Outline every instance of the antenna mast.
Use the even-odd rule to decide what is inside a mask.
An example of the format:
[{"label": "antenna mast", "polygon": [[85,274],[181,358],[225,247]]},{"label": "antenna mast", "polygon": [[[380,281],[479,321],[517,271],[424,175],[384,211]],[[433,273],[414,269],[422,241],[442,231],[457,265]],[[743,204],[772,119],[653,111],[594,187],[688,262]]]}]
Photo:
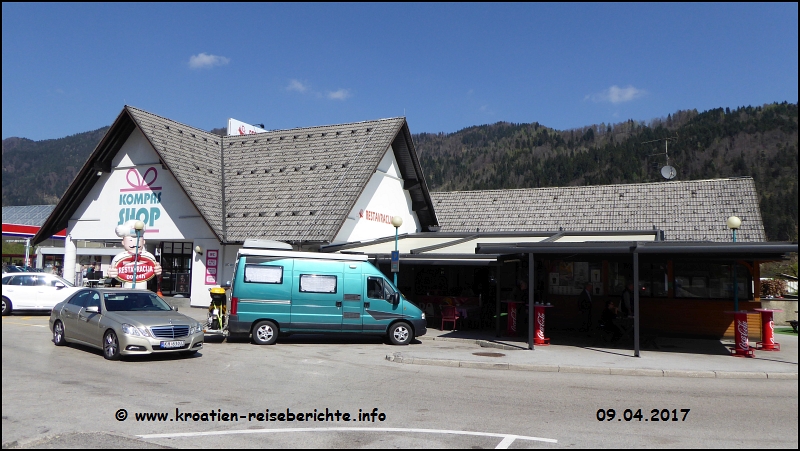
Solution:
[{"label": "antenna mast", "polygon": [[677,174],[676,169],[669,164],[668,145],[669,141],[677,141],[678,136],[672,137],[657,139],[641,143],[644,144],[665,141],[665,151],[662,153],[650,154],[650,156],[664,155],[666,159],[666,165],[661,168],[661,174],[665,179],[670,180],[674,178]]}]

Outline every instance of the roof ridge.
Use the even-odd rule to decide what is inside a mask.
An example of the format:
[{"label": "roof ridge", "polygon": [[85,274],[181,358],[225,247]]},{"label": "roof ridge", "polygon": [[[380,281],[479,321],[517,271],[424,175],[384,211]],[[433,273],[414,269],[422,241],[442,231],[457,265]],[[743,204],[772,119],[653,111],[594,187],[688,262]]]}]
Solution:
[{"label": "roof ridge", "polygon": [[[334,124],[321,125],[305,127],[300,127],[285,129],[280,129],[268,130],[268,131],[255,134],[256,135],[263,135],[266,133],[272,133],[287,132],[301,130],[307,130],[331,127],[338,127],[352,125],[374,123],[386,121],[405,120],[405,117],[394,117],[390,118],[384,118],[372,120]],[[231,137],[252,136],[254,135],[226,135],[223,137]]]},{"label": "roof ridge", "polygon": [[135,112],[139,112],[165,121],[192,129],[211,136],[220,137],[220,135],[215,134],[211,132],[177,121],[159,115],[130,105],[125,105],[124,108],[130,110],[134,110]]},{"label": "roof ridge", "polygon": [[737,177],[730,177],[713,179],[691,180],[664,181],[654,182],[645,182],[621,184],[593,185],[562,186],[527,188],[489,189],[491,190],[468,190],[446,191],[431,191],[431,194],[458,193],[476,193],[505,192],[514,191],[518,192],[525,191],[548,190],[583,189],[588,188],[593,189],[605,187],[647,186],[676,184],[698,183],[728,181],[754,180],[749,176],[739,176]]}]

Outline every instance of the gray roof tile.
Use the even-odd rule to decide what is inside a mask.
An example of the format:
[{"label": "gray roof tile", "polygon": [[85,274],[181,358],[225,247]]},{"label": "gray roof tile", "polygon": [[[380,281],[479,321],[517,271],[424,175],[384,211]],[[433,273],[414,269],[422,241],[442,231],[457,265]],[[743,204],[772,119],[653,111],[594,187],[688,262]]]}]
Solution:
[{"label": "gray roof tile", "polygon": [[286,241],[331,241],[405,122],[404,117],[363,122],[284,130],[277,130],[255,135],[223,137],[223,154],[225,165],[227,241],[240,241],[253,237],[275,239]]},{"label": "gray roof tile", "polygon": [[748,177],[723,179],[615,185],[449,192],[431,192],[442,232],[499,231],[535,231],[580,230],[595,231],[664,229],[666,240],[727,242],[731,240],[731,232],[726,225],[726,218],[733,215],[742,218],[742,225],[737,234],[737,241],[766,241],[754,180]]},{"label": "gray roof tile", "polygon": [[126,108],[145,135],[163,159],[166,165],[195,204],[201,214],[218,236],[223,236],[221,195],[222,177],[220,154],[220,136],[126,105]]}]

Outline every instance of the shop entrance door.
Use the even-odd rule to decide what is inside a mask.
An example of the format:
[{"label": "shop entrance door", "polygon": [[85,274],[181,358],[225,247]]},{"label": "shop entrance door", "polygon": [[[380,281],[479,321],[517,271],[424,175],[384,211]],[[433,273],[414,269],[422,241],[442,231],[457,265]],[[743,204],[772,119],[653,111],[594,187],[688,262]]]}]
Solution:
[{"label": "shop entrance door", "polygon": [[188,297],[191,295],[191,285],[192,243],[188,242],[162,242],[160,246],[162,273],[161,290],[163,294],[168,296],[181,295]]}]

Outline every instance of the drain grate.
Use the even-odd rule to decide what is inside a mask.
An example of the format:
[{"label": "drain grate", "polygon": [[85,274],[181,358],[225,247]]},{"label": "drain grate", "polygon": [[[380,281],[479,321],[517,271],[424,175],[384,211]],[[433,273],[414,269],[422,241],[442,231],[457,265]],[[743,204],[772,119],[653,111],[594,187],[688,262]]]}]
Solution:
[{"label": "drain grate", "polygon": [[506,354],[495,352],[476,352],[472,355],[487,357],[504,357],[505,355]]}]

